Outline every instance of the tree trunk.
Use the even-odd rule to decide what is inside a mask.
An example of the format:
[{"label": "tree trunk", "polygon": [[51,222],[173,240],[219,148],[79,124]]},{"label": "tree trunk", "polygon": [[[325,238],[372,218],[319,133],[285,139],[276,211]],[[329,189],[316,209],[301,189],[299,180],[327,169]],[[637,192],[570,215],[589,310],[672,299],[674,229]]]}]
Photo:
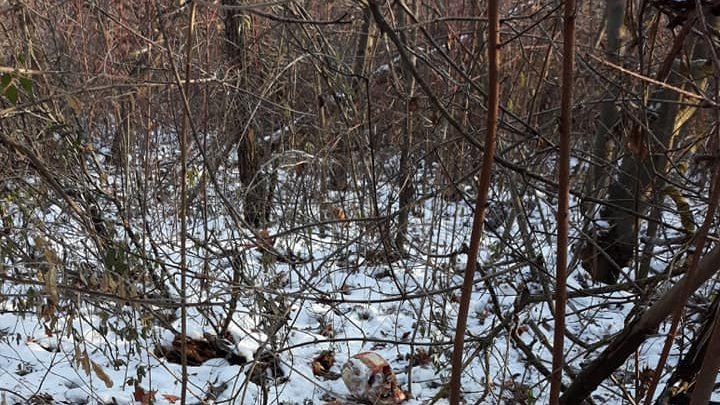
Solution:
[{"label": "tree trunk", "polygon": [[[662,178],[664,174],[669,152],[672,148],[677,134],[697,108],[692,104],[680,113],[679,107],[681,102],[689,103],[679,93],[671,89],[664,87],[654,92],[648,101],[647,114],[648,132],[637,123],[627,141],[628,147],[619,170],[619,175],[611,181],[607,203],[600,214],[601,219],[607,222],[608,227],[599,231],[594,241],[586,242],[583,258],[583,267],[592,274],[595,280],[608,284],[616,284],[622,268],[628,265],[633,257],[637,239],[637,226],[636,215],[645,213],[650,202],[644,197],[651,188],[656,193],[662,189]],[[704,69],[705,46],[700,39],[696,44],[688,72],[671,72],[666,82],[674,87],[684,87],[686,77],[690,77],[698,89],[705,89],[708,81]],[[677,61],[674,65],[679,68]]]},{"label": "tree trunk", "polygon": [[[398,253],[403,254],[407,239],[410,208],[414,201],[413,172],[412,164],[413,124],[413,115],[415,91],[415,81],[412,71],[416,62],[414,56],[409,63],[401,63],[405,89],[405,112],[403,134],[403,141],[400,160],[399,190],[399,204],[398,227],[395,242]],[[414,30],[408,36],[402,30],[399,35],[405,46],[415,45]],[[397,13],[399,26],[405,26],[406,18],[406,11],[399,7]],[[418,15],[418,2],[412,1],[409,5],[415,14]]]},{"label": "tree trunk", "polygon": [[670,403],[687,403],[693,391],[693,383],[700,369],[702,363],[706,356],[709,341],[715,319],[714,315],[717,313],[720,302],[720,296],[716,295],[710,308],[705,315],[704,320],[700,329],[697,333],[690,348],[678,363],[674,370],[663,391],[656,402],[656,405],[666,405]]},{"label": "tree trunk", "polygon": [[625,362],[651,334],[655,333],[660,324],[675,308],[678,302],[681,302],[685,287],[689,293],[697,290],[702,284],[718,272],[720,268],[720,244],[702,258],[689,281],[687,274],[636,320],[629,323],[622,332],[615,336],[612,341],[604,351],[586,367],[582,371],[564,393],[559,403],[569,405],[580,404],[613,372]]},{"label": "tree trunk", "polygon": [[367,7],[363,7],[363,21],[357,40],[355,56],[355,63],[353,72],[355,76],[352,81],[353,87],[357,92],[361,83],[360,78],[362,77],[366,77],[371,66],[370,62],[372,61],[372,51],[375,41],[375,31],[374,26],[372,23],[372,17],[370,9]]},{"label": "tree trunk", "polygon": [[[229,129],[229,144],[237,143],[237,150],[239,177],[246,189],[244,201],[244,215],[247,222],[257,228],[265,226],[269,218],[268,205],[269,179],[259,173],[261,165],[261,151],[255,131],[252,125],[247,125],[246,121],[250,115],[245,107],[247,104],[242,95],[238,93],[231,104],[237,110]],[[245,20],[250,16],[241,14],[238,10],[226,9],[224,18],[225,26],[226,53],[229,59],[235,67],[235,71],[239,72],[237,82],[239,88],[244,89],[249,88],[246,40],[246,29]],[[223,0],[222,5],[241,5],[243,0]],[[220,155],[216,161],[221,160],[225,157]],[[223,147],[220,152],[227,149]]]},{"label": "tree trunk", "polygon": [[[600,119],[594,135],[593,154],[595,159],[600,159],[600,164],[592,165],[590,169],[590,175],[586,184],[586,192],[593,194],[599,189],[604,189],[608,185],[606,171],[602,164],[610,160],[611,147],[613,137],[611,136],[620,118],[617,101],[620,95],[620,88],[609,85],[603,96],[603,101],[600,106]],[[622,0],[608,0],[606,8],[606,57],[609,62],[619,65],[624,44],[623,27],[625,16],[625,8],[626,2]]]}]

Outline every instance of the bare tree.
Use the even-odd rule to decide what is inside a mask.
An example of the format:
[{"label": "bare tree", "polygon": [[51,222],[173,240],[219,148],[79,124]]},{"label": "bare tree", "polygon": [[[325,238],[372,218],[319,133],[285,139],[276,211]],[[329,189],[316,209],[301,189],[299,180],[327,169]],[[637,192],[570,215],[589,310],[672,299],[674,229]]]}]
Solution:
[{"label": "bare tree", "polygon": [[[601,211],[600,218],[608,223],[606,229],[599,229],[597,239],[587,242],[583,265],[599,281],[610,284],[617,282],[622,268],[628,265],[634,255],[637,242],[637,213],[642,214],[648,209],[648,202],[644,195],[650,187],[654,193],[660,193],[663,187],[669,156],[676,143],[676,137],[697,108],[697,101],[687,100],[688,106],[681,109],[683,97],[676,89],[685,86],[702,90],[707,88],[708,80],[703,65],[709,53],[704,42],[690,35],[685,42],[681,35],[676,41],[674,50],[664,60],[664,69],[657,73],[659,82],[667,79],[667,84],[674,87],[663,86],[654,92],[648,101],[646,118],[641,121],[633,121],[628,143],[629,147],[626,151],[616,177],[611,182],[607,203]],[[673,63],[684,42],[686,49],[691,49],[692,58],[687,61],[680,59]]]}]

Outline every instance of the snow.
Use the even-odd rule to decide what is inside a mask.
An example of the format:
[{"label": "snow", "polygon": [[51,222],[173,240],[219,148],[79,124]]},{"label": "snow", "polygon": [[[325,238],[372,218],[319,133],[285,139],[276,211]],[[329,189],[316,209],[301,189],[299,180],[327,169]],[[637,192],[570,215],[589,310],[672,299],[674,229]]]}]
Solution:
[{"label": "snow", "polygon": [[[312,360],[323,350],[335,351],[334,373],[356,353],[374,351],[389,361],[401,387],[413,394],[407,405],[423,404],[435,397],[448,380],[452,341],[458,311],[456,299],[467,257],[448,254],[469,242],[472,208],[463,202],[448,202],[433,196],[420,203],[420,215],[410,218],[414,243],[408,256],[390,264],[371,255],[382,248],[377,232],[364,221],[329,222],[322,233],[318,227],[300,227],[281,215],[269,229],[278,249],[306,259],[292,265],[271,259],[255,248],[250,231],[236,228],[232,217],[219,213],[207,222],[210,250],[189,241],[188,268],[196,276],[207,266],[213,279],[201,292],[199,278],[192,277],[187,292],[190,303],[187,336],[199,340],[216,333],[229,315],[228,330],[235,352],[251,362],[232,366],[225,358],[211,358],[199,365],[187,367],[189,403],[262,403],[264,394],[274,404],[316,404],[351,395],[341,380],[332,380],[313,375]],[[149,296],[134,303],[93,295],[91,288],[63,291],[63,303],[47,320],[35,307],[25,308],[12,298],[0,302],[0,394],[6,403],[23,403],[40,394],[53,398],[54,403],[135,404],[137,387],[154,395],[155,404],[179,403],[181,366],[157,355],[156,347],[170,347],[181,326],[178,309],[166,310]],[[476,282],[472,298],[465,357],[473,355],[463,375],[463,391],[468,403],[514,403],[521,394],[545,403],[549,382],[529,362],[504,327],[495,332],[503,317],[508,317],[520,342],[526,344],[547,368],[552,354],[543,341],[552,341],[553,316],[546,302],[537,302],[513,314],[520,293],[541,294],[536,272],[527,264],[518,265],[508,247],[517,247],[521,238],[517,225],[501,224],[496,233],[486,233],[478,261],[497,275],[491,283],[500,305],[496,309],[485,282]],[[621,331],[632,306],[630,293],[618,292],[570,299],[567,329],[590,346]],[[144,217],[153,224],[152,240],[175,285],[167,285],[174,299],[182,294],[174,288],[180,284],[177,219],[168,206]],[[52,228],[72,229],[62,244],[48,241],[59,257],[75,257],[87,250],[88,242],[73,225],[60,206],[52,205],[34,214]],[[538,206],[529,213],[533,225],[544,231],[535,247],[552,270],[555,262],[554,230],[541,225],[542,218],[554,218],[555,207],[545,201],[544,193],[536,192]],[[276,351],[283,375],[267,383],[267,394],[250,378],[261,350]],[[361,206],[351,193],[327,192],[326,201],[342,201],[350,219],[360,219],[361,208],[367,216],[371,206]],[[565,345],[573,370],[597,356],[599,349],[588,350],[568,338]],[[245,274],[233,313],[227,314],[234,269],[228,255],[236,255]],[[641,367],[655,366],[664,335],[657,335],[641,346]],[[284,171],[280,173],[282,198],[296,195],[305,184]],[[614,387],[606,386],[594,393],[607,404],[622,403]],[[0,293],[27,299],[28,286],[4,283]],[[192,240],[204,240],[205,230],[199,217],[191,217]],[[582,289],[583,271],[576,267],[568,282],[571,290]],[[385,182],[378,191],[382,205],[397,193]],[[429,362],[411,366],[410,356],[421,349],[428,354]],[[286,273],[288,284],[270,288],[271,281]],[[6,261],[5,266],[21,273],[27,264]],[[157,321],[159,311],[168,312],[170,328]],[[29,247],[37,247],[33,232],[28,230],[25,240]],[[112,221],[116,234],[126,238],[124,229]],[[483,348],[484,339],[495,333],[491,346]],[[21,225],[20,211],[13,207],[16,224]],[[506,241],[497,237],[507,231],[512,236]],[[624,369],[631,373],[633,365],[629,362]],[[120,179],[108,175],[110,184]],[[43,284],[33,286],[37,295]],[[219,303],[203,308],[205,302]],[[146,249],[153,249],[148,237]]]}]

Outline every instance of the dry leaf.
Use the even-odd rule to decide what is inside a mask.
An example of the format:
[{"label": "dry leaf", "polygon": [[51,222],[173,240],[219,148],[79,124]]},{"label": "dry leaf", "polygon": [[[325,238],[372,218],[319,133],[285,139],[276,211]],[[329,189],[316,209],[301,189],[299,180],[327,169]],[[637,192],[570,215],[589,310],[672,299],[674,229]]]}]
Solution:
[{"label": "dry leaf", "polygon": [[146,391],[140,386],[136,384],[134,392],[134,400],[142,405],[149,405],[155,402],[154,398],[157,391],[153,390]]},{"label": "dry leaf", "polygon": [[162,397],[169,402],[173,404],[181,399],[180,397],[175,395],[169,394],[163,394]]},{"label": "dry leaf", "polygon": [[93,370],[97,376],[99,378],[104,382],[107,388],[109,388],[113,387],[113,382],[110,378],[104,371],[102,367],[98,364],[92,361],[91,362],[91,363]]},{"label": "dry leaf", "polygon": [[452,30],[448,30],[448,34],[446,42],[446,45],[448,50],[452,50],[455,48],[455,44],[457,40],[456,35]]},{"label": "dry leaf", "polygon": [[75,365],[76,367],[80,367],[81,363],[80,359],[82,355],[82,352],[80,351],[80,347],[77,341],[74,341],[74,349],[75,361]]},{"label": "dry leaf", "polygon": [[90,375],[90,363],[89,358],[86,351],[82,351],[84,352],[78,357],[77,361],[85,373],[86,375]]},{"label": "dry leaf", "polygon": [[627,146],[628,150],[633,154],[639,157],[639,160],[643,161],[647,157],[648,153],[647,145],[644,138],[644,133],[638,125],[634,125],[628,137]]},{"label": "dry leaf", "polygon": [[50,394],[44,393],[34,394],[29,400],[29,403],[37,405],[42,405],[46,404],[49,405],[54,404],[54,399]]},{"label": "dry leaf", "polygon": [[83,107],[81,102],[80,99],[72,95],[68,94],[65,97],[67,103],[76,113],[80,113],[81,112]]},{"label": "dry leaf", "polygon": [[141,386],[137,385],[134,388],[134,394],[133,392],[134,400],[137,402],[142,402],[143,398],[145,398],[145,391]]},{"label": "dry leaf", "polygon": [[313,359],[312,366],[314,376],[325,376],[331,369],[335,362],[335,354],[333,351],[325,350]]},{"label": "dry leaf", "polygon": [[346,283],[345,284],[344,282],[339,291],[344,295],[350,295],[352,292],[352,287]]},{"label": "dry leaf", "polygon": [[268,252],[272,252],[275,241],[273,237],[269,233],[268,229],[262,229],[257,233],[257,237],[255,243],[258,250]]},{"label": "dry leaf", "polygon": [[331,337],[331,338],[335,336],[334,328],[332,323],[328,323],[324,325],[320,331],[320,335],[327,337]]},{"label": "dry leaf", "polygon": [[35,237],[35,244],[38,249],[42,251],[46,262],[46,270],[43,274],[44,287],[44,291],[47,296],[47,303],[42,310],[42,315],[47,321],[55,313],[57,305],[59,301],[59,296],[57,284],[57,266],[60,262],[57,255],[50,247],[42,236],[39,235]]},{"label": "dry leaf", "polygon": [[345,221],[347,218],[345,213],[343,209],[338,207],[332,207],[331,210],[333,217],[337,220],[341,221]]},{"label": "dry leaf", "polygon": [[315,361],[313,361],[312,364],[312,370],[314,375],[316,376],[320,376],[324,374],[327,370],[325,370],[319,362]]},{"label": "dry leaf", "polygon": [[[212,358],[224,358],[229,353],[219,351],[217,345],[206,340],[198,340],[187,338],[187,342],[185,346],[188,365],[197,366]],[[176,335],[172,343],[172,347],[166,348],[162,348],[157,352],[159,356],[164,357],[171,363],[181,364],[182,355],[182,348],[183,348],[181,335]]]},{"label": "dry leaf", "polygon": [[415,354],[411,356],[413,366],[423,366],[427,365],[431,363],[432,359],[429,353],[423,349],[420,348],[416,350]]}]

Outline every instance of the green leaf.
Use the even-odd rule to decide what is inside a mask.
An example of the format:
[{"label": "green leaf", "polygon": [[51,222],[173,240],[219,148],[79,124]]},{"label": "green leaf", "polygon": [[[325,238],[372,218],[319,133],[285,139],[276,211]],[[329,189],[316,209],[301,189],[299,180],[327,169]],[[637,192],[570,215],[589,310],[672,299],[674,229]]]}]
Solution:
[{"label": "green leaf", "polygon": [[19,80],[21,86],[26,92],[30,92],[32,88],[32,80],[28,77],[20,77]]},{"label": "green leaf", "polygon": [[5,89],[5,95],[12,104],[17,104],[18,97],[17,88],[13,85],[11,85]]},{"label": "green leaf", "polygon": [[3,90],[4,91],[9,85],[12,79],[12,75],[9,73],[4,73],[0,79],[0,86]]}]

